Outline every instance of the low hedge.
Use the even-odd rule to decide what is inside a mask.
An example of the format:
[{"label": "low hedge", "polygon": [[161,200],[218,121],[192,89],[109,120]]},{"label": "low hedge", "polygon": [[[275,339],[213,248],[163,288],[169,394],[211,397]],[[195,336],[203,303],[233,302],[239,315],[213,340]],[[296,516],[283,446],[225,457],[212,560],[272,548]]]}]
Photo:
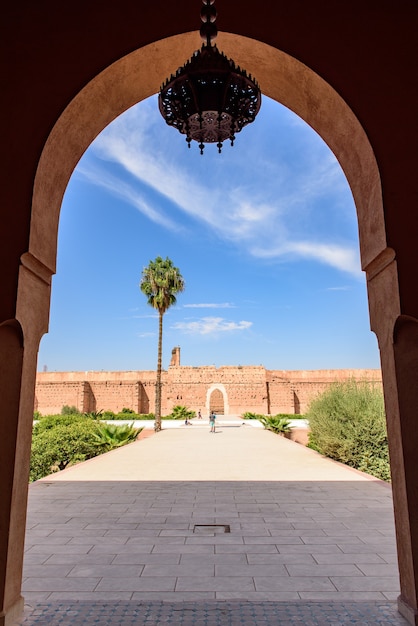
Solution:
[{"label": "low hedge", "polygon": [[105,420],[127,420],[131,421],[148,420],[155,420],[155,416],[154,413],[140,414],[133,412],[129,412],[123,411],[116,413],[109,411],[102,411],[101,414],[100,419]]},{"label": "low hedge", "polygon": [[261,418],[270,417],[280,418],[289,420],[306,419],[306,415],[301,414],[297,414],[279,413],[273,416],[251,412],[244,412],[241,417],[244,419],[256,419],[260,420]]}]

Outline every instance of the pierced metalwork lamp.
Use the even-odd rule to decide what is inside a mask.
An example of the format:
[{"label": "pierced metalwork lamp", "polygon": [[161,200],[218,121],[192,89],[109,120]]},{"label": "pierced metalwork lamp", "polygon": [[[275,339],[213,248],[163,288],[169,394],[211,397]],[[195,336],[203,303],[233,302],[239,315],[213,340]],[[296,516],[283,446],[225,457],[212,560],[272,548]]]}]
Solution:
[{"label": "pierced metalwork lamp", "polygon": [[189,149],[192,140],[198,141],[201,155],[206,143],[216,143],[219,153],[221,153],[224,141],[229,138],[232,146],[235,140],[235,134],[248,124],[254,121],[261,104],[261,92],[255,79],[220,52],[212,42],[217,36],[216,18],[217,12],[213,0],[202,0],[204,5],[201,10],[202,25],[199,33],[204,42],[200,49],[164,83],[159,94],[159,109],[167,124],[176,128],[180,133],[185,134]]}]

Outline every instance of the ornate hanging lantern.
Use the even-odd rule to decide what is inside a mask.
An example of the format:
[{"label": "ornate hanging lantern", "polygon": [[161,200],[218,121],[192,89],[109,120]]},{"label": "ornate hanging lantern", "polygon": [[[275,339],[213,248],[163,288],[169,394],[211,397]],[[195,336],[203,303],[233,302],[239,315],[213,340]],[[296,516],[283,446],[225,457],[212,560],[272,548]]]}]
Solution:
[{"label": "ornate hanging lantern", "polygon": [[159,96],[159,109],[167,124],[178,129],[180,133],[185,134],[189,149],[192,140],[198,141],[201,155],[206,143],[216,143],[220,154],[225,140],[230,139],[232,147],[237,133],[246,125],[254,121],[261,104],[261,92],[254,78],[219,51],[212,41],[217,37],[217,28],[215,22],[217,15],[213,0],[202,0],[204,5],[201,10],[201,19],[203,23],[200,30],[201,37],[205,43],[197,52],[163,84]]}]

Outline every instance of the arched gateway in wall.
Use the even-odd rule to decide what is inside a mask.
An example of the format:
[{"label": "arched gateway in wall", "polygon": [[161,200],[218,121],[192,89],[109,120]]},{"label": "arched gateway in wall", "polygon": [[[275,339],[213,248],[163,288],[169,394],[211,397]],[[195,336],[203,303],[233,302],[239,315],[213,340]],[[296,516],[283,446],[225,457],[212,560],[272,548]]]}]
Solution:
[{"label": "arched gateway in wall", "polygon": [[227,394],[224,385],[214,384],[208,389],[206,399],[206,407],[208,412],[214,412],[215,414],[228,415],[229,413],[229,408]]},{"label": "arched gateway in wall", "polygon": [[[245,1],[231,0],[224,4],[218,47],[257,78],[264,94],[287,106],[315,129],[334,152],[347,176],[357,208],[362,265],[367,275],[371,323],[379,341],[388,424],[401,581],[400,607],[411,623],[418,623],[418,504],[413,497],[418,488],[416,410],[418,399],[418,365],[416,272],[418,268],[415,169],[412,165],[418,96],[409,86],[416,71],[416,37],[418,12],[411,2],[400,0],[394,9],[395,21],[386,4],[373,14],[363,3],[344,0],[337,7],[344,19],[335,20],[335,2],[285,3],[263,1],[255,8]],[[0,412],[4,428],[0,445],[2,507],[0,513],[0,626],[9,625],[22,608],[20,589],[37,350],[48,325],[51,277],[55,270],[58,221],[63,193],[78,159],[101,130],[127,108],[158,91],[159,85],[201,45],[196,28],[196,6],[192,0],[184,0],[179,7],[158,0],[146,6],[133,0],[122,0],[117,6],[109,0],[95,6],[78,1],[37,6],[37,10],[8,7],[8,27],[3,39],[10,96],[2,100],[2,119],[7,121],[4,144],[11,147],[2,189],[0,245],[4,273],[0,323],[0,394],[3,400]],[[383,174],[384,212],[381,181],[376,156]],[[31,116],[27,111],[27,93],[31,93]],[[73,33],[77,33],[77,46],[72,45]],[[369,20],[378,18],[380,29]]]}]

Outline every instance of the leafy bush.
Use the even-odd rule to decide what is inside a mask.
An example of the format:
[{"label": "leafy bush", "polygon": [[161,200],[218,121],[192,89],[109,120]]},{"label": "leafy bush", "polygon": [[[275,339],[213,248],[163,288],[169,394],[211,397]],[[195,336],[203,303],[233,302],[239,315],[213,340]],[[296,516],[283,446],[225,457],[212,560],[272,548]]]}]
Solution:
[{"label": "leafy bush", "polygon": [[251,412],[246,412],[242,414],[242,418],[245,419],[260,419],[266,416],[263,415]]},{"label": "leafy bush", "polygon": [[120,413],[125,414],[135,414],[135,411],[129,408],[124,407],[120,412]]},{"label": "leafy bush", "polygon": [[65,415],[58,414],[54,415],[48,415],[42,416],[37,424],[33,428],[33,436],[44,431],[49,430],[58,426],[64,425],[69,426],[79,420],[83,421],[87,418],[84,416],[72,414]]},{"label": "leafy bush", "polygon": [[70,406],[68,405],[64,405],[61,410],[61,415],[75,415],[80,414],[80,412],[77,407],[73,406],[75,405]]},{"label": "leafy bush", "polygon": [[361,457],[356,468],[357,469],[388,482],[391,482],[391,476],[388,451],[386,448],[386,452],[380,456],[376,456],[366,450]]},{"label": "leafy bush", "polygon": [[311,430],[309,447],[310,447],[329,457],[384,480],[390,480],[389,459],[383,397],[381,390],[364,382],[352,380],[344,383],[336,383],[318,397],[312,401],[307,414]]},{"label": "leafy bush", "polygon": [[138,414],[133,412],[126,413],[128,412],[123,412],[123,408],[122,411],[116,414],[112,411],[107,410],[102,413],[100,419],[105,420],[127,420],[127,419],[136,421],[137,420],[155,420],[155,413],[142,414]]},{"label": "leafy bush", "polygon": [[182,420],[191,419],[195,417],[196,415],[195,411],[189,410],[184,406],[177,405],[172,408],[172,413],[164,418],[165,419]]},{"label": "leafy bush", "polygon": [[[274,417],[281,418],[289,420],[300,419],[306,419],[306,416],[301,414],[295,414],[279,413],[274,416]],[[246,412],[242,414],[242,418],[245,419],[256,419],[260,420],[265,417],[270,417],[263,414],[259,414],[252,412]]]},{"label": "leafy bush", "polygon": [[99,410],[101,411],[94,411],[83,413],[83,416],[96,420],[98,420],[102,419],[103,415],[103,410]]},{"label": "leafy bush", "polygon": [[290,431],[290,421],[286,417],[282,417],[279,415],[274,416],[260,416],[260,421],[263,425],[265,429],[270,430],[277,434],[283,434]]},{"label": "leafy bush", "polygon": [[37,480],[51,473],[64,469],[68,466],[93,457],[100,453],[94,435],[97,428],[97,422],[83,416],[68,415],[60,416],[46,416],[34,426],[33,433],[30,473],[30,481]]},{"label": "leafy bush", "polygon": [[131,425],[121,426],[104,424],[89,415],[72,415],[53,415],[44,417],[33,427],[33,434],[30,473],[30,480],[34,481],[72,465],[88,459],[130,442],[135,439],[141,429],[135,429]]},{"label": "leafy bush", "polygon": [[101,452],[106,452],[114,448],[122,446],[135,440],[143,428],[135,429],[132,424],[128,425],[105,424],[101,423],[94,434],[95,441]]},{"label": "leafy bush", "polygon": [[303,414],[295,414],[281,413],[277,413],[275,417],[285,418],[286,419],[291,420],[306,419],[306,416]]}]

